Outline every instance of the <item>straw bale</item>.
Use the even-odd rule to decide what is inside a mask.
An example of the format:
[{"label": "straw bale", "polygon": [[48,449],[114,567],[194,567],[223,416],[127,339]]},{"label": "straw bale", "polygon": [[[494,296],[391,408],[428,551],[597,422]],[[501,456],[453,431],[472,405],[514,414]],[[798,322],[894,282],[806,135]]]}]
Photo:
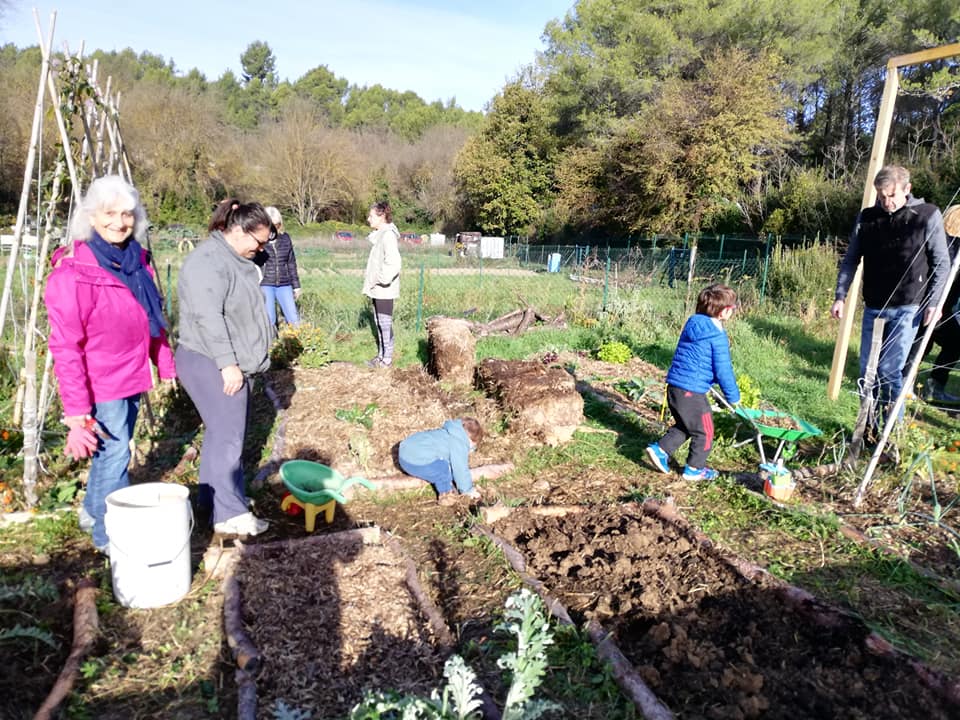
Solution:
[{"label": "straw bale", "polygon": [[457,385],[472,385],[474,376],[476,339],[471,330],[471,323],[463,319],[435,316],[427,320],[429,360],[431,372],[440,380]]},{"label": "straw bale", "polygon": [[550,445],[557,445],[568,441],[583,419],[583,399],[576,389],[574,380],[563,368],[547,367],[538,362],[510,361],[489,359],[482,362],[477,372],[479,384],[490,394],[497,397],[504,411],[512,417],[511,426],[530,434]]}]

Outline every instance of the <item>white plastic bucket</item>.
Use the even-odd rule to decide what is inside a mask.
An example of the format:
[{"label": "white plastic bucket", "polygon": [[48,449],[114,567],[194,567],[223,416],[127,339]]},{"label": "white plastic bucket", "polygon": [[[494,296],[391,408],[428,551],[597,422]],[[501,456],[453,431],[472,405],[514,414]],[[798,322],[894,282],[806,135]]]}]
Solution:
[{"label": "white plastic bucket", "polygon": [[553,253],[548,256],[548,272],[553,273],[559,272],[561,260],[561,256],[560,253]]},{"label": "white plastic bucket", "polygon": [[154,482],[128,486],[110,493],[106,499],[105,527],[109,540],[110,560],[114,595],[119,603],[127,607],[140,608],[158,607],[177,601],[189,590],[191,583],[190,537],[193,520],[186,487],[169,483]]}]

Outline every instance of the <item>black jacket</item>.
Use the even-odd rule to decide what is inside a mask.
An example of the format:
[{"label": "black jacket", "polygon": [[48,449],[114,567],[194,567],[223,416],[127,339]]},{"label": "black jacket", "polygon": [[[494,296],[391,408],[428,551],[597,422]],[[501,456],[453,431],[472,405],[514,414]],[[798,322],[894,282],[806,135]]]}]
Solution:
[{"label": "black jacket", "polygon": [[280,233],[275,240],[268,243],[264,247],[263,252],[267,256],[262,266],[263,276],[260,284],[268,286],[291,286],[295,289],[300,288],[296,259],[291,238],[287,233]]},{"label": "black jacket", "polygon": [[950,264],[942,218],[938,208],[908,195],[906,204],[894,213],[888,213],[879,204],[861,211],[850,239],[849,247],[841,264],[835,296],[838,301],[844,299],[859,261],[863,259],[863,295],[865,305],[872,308],[882,308],[890,306],[919,305],[923,307],[935,304],[945,287]]}]

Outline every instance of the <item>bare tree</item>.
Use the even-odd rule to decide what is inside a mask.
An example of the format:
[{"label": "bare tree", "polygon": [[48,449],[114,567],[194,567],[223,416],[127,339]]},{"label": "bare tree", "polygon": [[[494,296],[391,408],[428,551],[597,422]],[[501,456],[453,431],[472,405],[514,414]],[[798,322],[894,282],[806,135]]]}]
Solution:
[{"label": "bare tree", "polygon": [[301,102],[290,103],[282,120],[264,128],[256,155],[258,159],[256,173],[251,183],[265,199],[288,210],[303,224],[320,219],[331,209],[352,202],[357,184],[355,174],[351,168],[355,152],[350,132],[325,127],[315,108]]}]

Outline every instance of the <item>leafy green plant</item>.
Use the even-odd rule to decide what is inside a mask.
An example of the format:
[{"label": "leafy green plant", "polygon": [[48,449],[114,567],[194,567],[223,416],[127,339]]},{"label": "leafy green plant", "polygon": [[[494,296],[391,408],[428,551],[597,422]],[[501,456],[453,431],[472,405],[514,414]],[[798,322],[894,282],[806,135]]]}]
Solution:
[{"label": "leafy green plant", "polygon": [[310,712],[297,708],[287,706],[283,700],[278,700],[274,708],[271,710],[274,720],[309,720],[312,716]]},{"label": "leafy green plant", "polygon": [[[533,699],[533,695],[542,682],[547,666],[546,648],[553,643],[553,636],[542,602],[538,596],[525,588],[506,599],[504,621],[496,629],[509,632],[517,637],[517,649],[500,657],[497,665],[512,672],[512,679],[505,702],[502,716],[504,720],[534,720],[547,712],[559,710],[559,706],[549,701]],[[447,682],[441,691],[434,690],[428,698],[401,695],[395,692],[381,692],[369,693],[351,710],[350,720],[385,720],[422,718],[433,720],[472,720],[480,717],[481,696],[482,690],[476,681],[476,675],[460,655],[454,655],[445,663],[444,674]]]},{"label": "leafy green plant", "polygon": [[373,418],[379,406],[375,403],[369,403],[362,409],[357,405],[353,405],[348,408],[337,409],[335,412],[335,417],[340,420],[347,422],[355,422],[369,429],[373,428]]},{"label": "leafy green plant", "polygon": [[598,359],[605,362],[620,364],[624,364],[632,358],[633,354],[629,347],[624,343],[619,341],[605,342],[597,352]]},{"label": "leafy green plant", "polygon": [[647,391],[649,384],[636,378],[631,378],[633,379],[620,381],[613,385],[631,400],[636,402],[643,398]]},{"label": "leafy green plant", "polygon": [[740,404],[745,407],[759,410],[762,398],[759,386],[753,378],[745,373],[736,374],[736,380],[741,396]]},{"label": "leafy green plant", "polygon": [[55,650],[58,645],[52,634],[37,627],[25,627],[18,624],[12,628],[0,630],[0,643],[24,639],[34,640],[42,642]]},{"label": "leafy green plant", "polygon": [[32,599],[51,602],[57,599],[58,593],[56,586],[48,579],[40,576],[24,576],[18,583],[0,583],[0,602],[7,602],[28,599]]}]

